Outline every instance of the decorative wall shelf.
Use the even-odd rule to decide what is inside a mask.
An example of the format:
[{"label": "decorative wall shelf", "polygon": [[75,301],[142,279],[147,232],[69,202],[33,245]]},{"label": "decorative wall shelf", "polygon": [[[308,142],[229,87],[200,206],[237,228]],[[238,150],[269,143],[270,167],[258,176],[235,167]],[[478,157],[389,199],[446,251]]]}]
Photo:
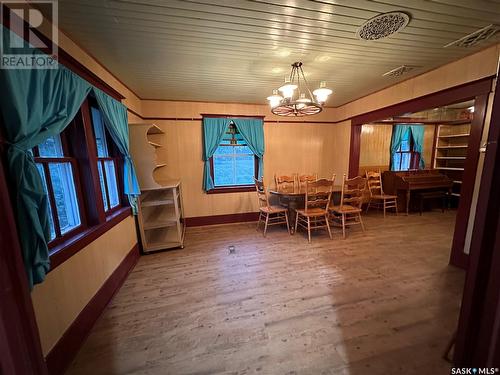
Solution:
[{"label": "decorative wall shelf", "polygon": [[154,124],[130,124],[129,128],[130,136],[130,152],[134,161],[141,192],[138,203],[138,220],[143,251],[146,253],[154,251],[178,247],[183,247],[185,230],[182,202],[181,184],[179,180],[155,180],[153,176],[155,169],[166,167],[166,163],[158,161],[157,152],[162,146],[161,140],[164,134],[161,128]]}]

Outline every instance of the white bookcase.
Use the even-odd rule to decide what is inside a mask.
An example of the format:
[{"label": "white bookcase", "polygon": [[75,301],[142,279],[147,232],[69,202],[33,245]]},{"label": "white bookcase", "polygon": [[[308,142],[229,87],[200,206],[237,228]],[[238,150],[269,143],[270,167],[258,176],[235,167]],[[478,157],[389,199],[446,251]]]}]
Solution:
[{"label": "white bookcase", "polygon": [[157,126],[153,124],[130,124],[129,128],[130,138],[130,152],[133,158],[141,191],[138,203],[138,220],[142,245],[144,253],[179,247],[183,248],[185,229],[182,201],[181,180],[155,180],[154,171],[159,168],[163,168],[167,165],[157,158],[157,150],[162,147],[162,139],[164,132]]},{"label": "white bookcase", "polygon": [[436,146],[435,150],[434,165],[433,167],[453,180],[452,195],[460,198],[460,193],[464,168],[466,159],[470,133],[470,120],[464,121],[457,121],[452,124],[442,124],[438,126]]},{"label": "white bookcase", "polygon": [[178,247],[183,248],[185,231],[184,218],[182,206],[182,199],[181,184],[179,180],[176,181],[161,181],[161,187],[157,187],[145,189],[141,189],[138,215],[143,251],[148,252]]}]

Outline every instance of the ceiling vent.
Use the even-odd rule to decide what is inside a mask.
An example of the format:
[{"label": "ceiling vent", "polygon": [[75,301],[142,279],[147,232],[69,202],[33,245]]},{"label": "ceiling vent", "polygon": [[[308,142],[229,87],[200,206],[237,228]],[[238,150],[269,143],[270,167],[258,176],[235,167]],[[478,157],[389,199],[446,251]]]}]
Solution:
[{"label": "ceiling vent", "polygon": [[465,47],[465,48],[474,46],[491,38],[495,36],[500,30],[500,25],[491,24],[478,30],[457,40],[450,43],[444,46],[445,48],[450,46]]},{"label": "ceiling vent", "polygon": [[377,40],[385,38],[400,31],[407,26],[410,20],[410,16],[408,14],[401,12],[388,12],[376,16],[370,19],[360,26],[356,33],[357,38],[365,40]]},{"label": "ceiling vent", "polygon": [[416,66],[402,65],[385,73],[381,76],[388,77],[399,77],[411,71],[416,68],[418,68]]}]

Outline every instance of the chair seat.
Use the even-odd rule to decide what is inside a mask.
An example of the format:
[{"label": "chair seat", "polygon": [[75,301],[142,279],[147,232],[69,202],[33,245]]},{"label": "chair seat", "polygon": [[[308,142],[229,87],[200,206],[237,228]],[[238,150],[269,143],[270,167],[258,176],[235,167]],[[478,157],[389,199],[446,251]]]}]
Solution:
[{"label": "chair seat", "polygon": [[322,216],[326,214],[327,213],[325,209],[319,208],[309,208],[306,213],[305,209],[297,209],[296,212],[301,215],[304,216],[309,217],[318,216]]},{"label": "chair seat", "polygon": [[288,209],[284,207],[275,205],[272,205],[268,207],[260,207],[260,211],[264,212],[265,213],[271,213],[269,214],[276,213],[280,213],[288,211]]},{"label": "chair seat", "polygon": [[371,198],[376,199],[384,199],[382,200],[391,199],[397,199],[397,197],[396,195],[380,194],[375,194],[371,196]]},{"label": "chair seat", "polygon": [[340,206],[330,206],[329,210],[339,213],[358,213],[362,211],[361,208],[356,207],[349,205],[343,205],[342,207]]}]

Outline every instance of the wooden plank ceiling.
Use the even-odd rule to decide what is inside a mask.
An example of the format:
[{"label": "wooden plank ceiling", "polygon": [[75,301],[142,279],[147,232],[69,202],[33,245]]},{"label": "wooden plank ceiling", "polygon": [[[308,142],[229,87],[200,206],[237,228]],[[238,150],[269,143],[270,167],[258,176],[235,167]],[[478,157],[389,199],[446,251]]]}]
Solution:
[{"label": "wooden plank ceiling", "polygon": [[[289,72],[291,62],[302,61],[312,90],[324,79],[334,92],[327,105],[336,106],[472,53],[499,41],[498,36],[472,48],[442,46],[490,24],[500,23],[500,1],[438,0],[338,0],[334,1],[278,0],[200,0],[196,1],[162,0],[86,0],[59,0],[59,25],[63,31],[104,65],[143,99],[159,99],[259,103],[266,103],[265,99]],[[404,30],[385,39],[371,42],[358,40],[355,35],[357,28],[365,21],[381,13],[400,10],[410,15],[412,20]],[[418,67],[399,78],[382,76],[382,74],[403,64]]]}]

